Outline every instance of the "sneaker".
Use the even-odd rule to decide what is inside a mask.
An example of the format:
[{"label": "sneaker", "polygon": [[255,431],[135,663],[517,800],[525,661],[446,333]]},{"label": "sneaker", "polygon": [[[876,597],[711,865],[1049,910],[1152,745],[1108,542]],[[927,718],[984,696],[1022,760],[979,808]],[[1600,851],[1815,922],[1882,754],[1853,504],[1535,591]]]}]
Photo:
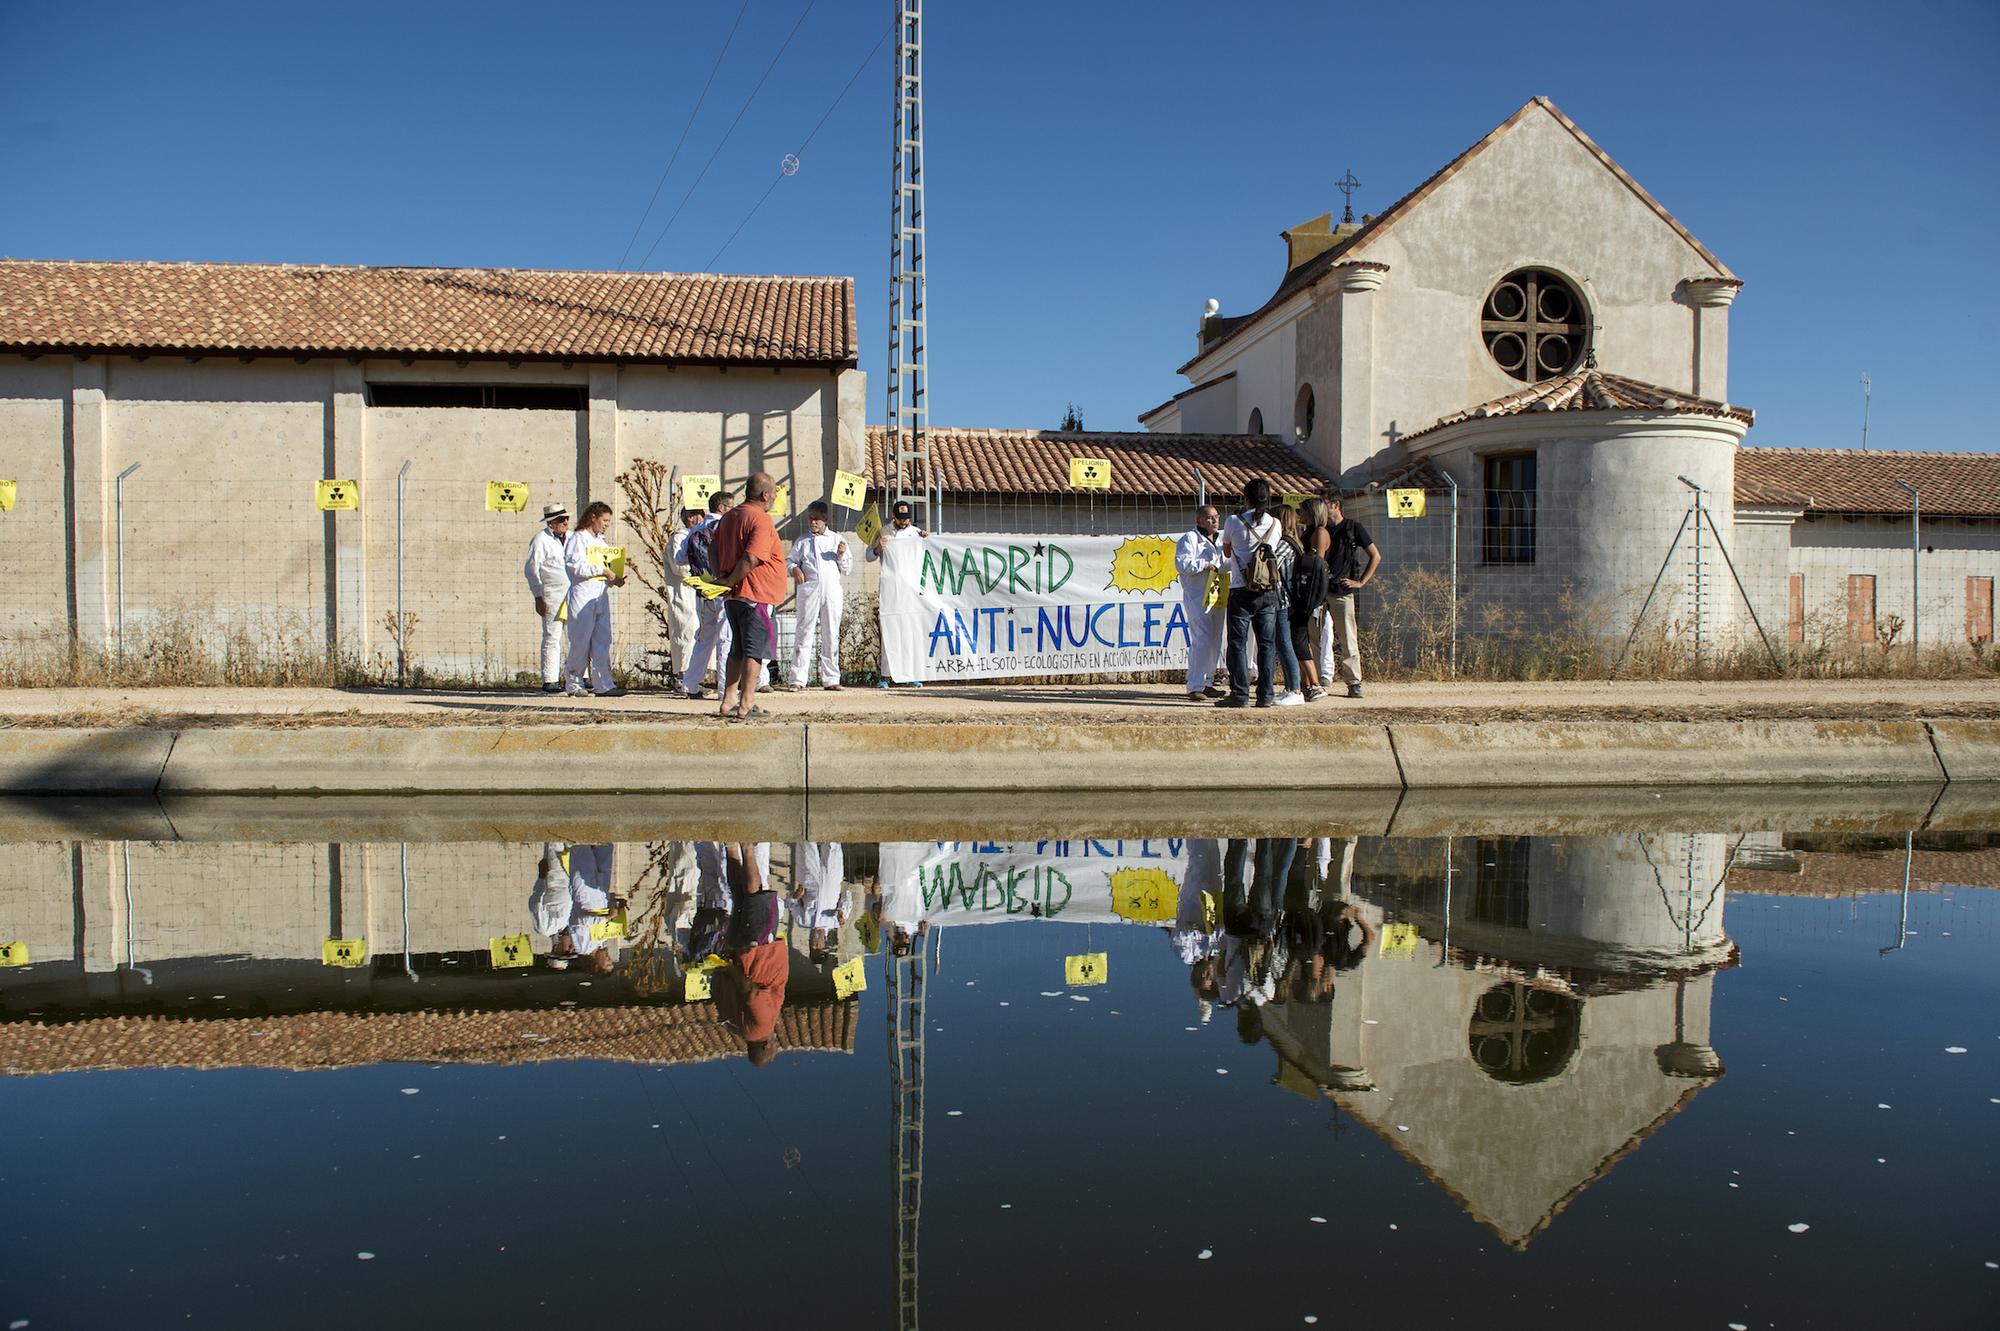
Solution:
[{"label": "sneaker", "polygon": [[541,692],[545,694],[561,694],[564,690],[563,685],[558,682],[549,682],[541,684]]},{"label": "sneaker", "polygon": [[706,689],[699,689],[691,691],[683,690],[683,696],[686,700],[693,701],[705,699],[712,696]]},{"label": "sneaker", "polygon": [[1299,691],[1288,691],[1278,696],[1274,701],[1272,705],[1284,707],[1303,705],[1306,699]]},{"label": "sneaker", "polygon": [[629,691],[623,687],[615,686],[611,689],[597,692],[593,695],[600,698],[614,698],[627,696]]},{"label": "sneaker", "polygon": [[880,689],[888,689],[893,686],[887,678],[877,680],[876,687]]},{"label": "sneaker", "polygon": [[1268,698],[1258,700],[1254,703],[1254,707],[1259,708],[1270,708],[1276,705],[1273,699]]},{"label": "sneaker", "polygon": [[1202,691],[1191,691],[1186,694],[1188,701],[1193,702],[1197,702],[1204,701],[1209,695]]},{"label": "sneaker", "polygon": [[562,687],[562,691],[565,696],[576,697],[587,696],[589,692],[579,681],[569,680]]},{"label": "sneaker", "polygon": [[1351,699],[1360,699],[1364,697],[1362,686],[1359,682],[1348,685],[1347,697]]},{"label": "sneaker", "polygon": [[1225,685],[1217,684],[1211,684],[1205,691],[1205,696],[1213,698],[1219,698],[1228,696],[1228,690]]},{"label": "sneaker", "polygon": [[1325,688],[1315,685],[1307,688],[1304,692],[1304,700],[1308,703],[1316,701],[1325,696],[1326,692]]},{"label": "sneaker", "polygon": [[825,683],[822,687],[827,691],[843,691],[843,685],[837,682]]},{"label": "sneaker", "polygon": [[1244,708],[1251,705],[1247,698],[1232,696],[1226,696],[1212,704],[1218,708]]},{"label": "sneaker", "polygon": [[919,689],[925,687],[921,681],[912,681],[909,685],[910,688]]}]

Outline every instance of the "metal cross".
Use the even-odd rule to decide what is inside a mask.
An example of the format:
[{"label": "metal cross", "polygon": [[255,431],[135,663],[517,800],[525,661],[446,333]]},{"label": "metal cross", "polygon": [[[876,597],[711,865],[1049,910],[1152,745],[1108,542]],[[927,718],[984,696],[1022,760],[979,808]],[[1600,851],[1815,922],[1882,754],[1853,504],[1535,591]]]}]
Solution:
[{"label": "metal cross", "polygon": [[1350,167],[1345,172],[1342,178],[1335,182],[1337,188],[1341,190],[1345,198],[1342,223],[1346,224],[1355,221],[1351,205],[1353,193],[1360,187],[1362,182],[1355,178]]}]

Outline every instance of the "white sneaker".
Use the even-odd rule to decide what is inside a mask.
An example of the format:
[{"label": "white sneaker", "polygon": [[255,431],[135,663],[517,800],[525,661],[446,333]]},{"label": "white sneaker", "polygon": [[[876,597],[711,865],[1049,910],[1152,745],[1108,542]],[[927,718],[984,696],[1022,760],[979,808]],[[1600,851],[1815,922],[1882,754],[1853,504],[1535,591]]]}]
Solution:
[{"label": "white sneaker", "polygon": [[580,697],[589,695],[589,690],[585,688],[581,682],[572,678],[566,681],[563,690],[565,696]]},{"label": "white sneaker", "polygon": [[1295,691],[1287,691],[1274,699],[1274,705],[1282,707],[1303,705],[1304,699],[1302,693]]}]

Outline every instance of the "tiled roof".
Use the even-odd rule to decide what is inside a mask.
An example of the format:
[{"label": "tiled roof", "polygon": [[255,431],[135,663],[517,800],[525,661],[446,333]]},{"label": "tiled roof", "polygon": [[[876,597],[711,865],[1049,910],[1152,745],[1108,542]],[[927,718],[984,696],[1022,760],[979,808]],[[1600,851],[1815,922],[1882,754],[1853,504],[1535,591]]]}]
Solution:
[{"label": "tiled roof", "polygon": [[2000,517],[2000,454],[1788,448],[1745,448],[1738,450],[1735,474],[1735,501],[1738,506],[1772,506],[1838,513],[1907,515],[1911,509],[1910,497],[1894,483],[1899,479],[1918,488],[1924,516]]},{"label": "tiled roof", "polygon": [[1179,369],[1183,373],[1244,328],[1300,290],[1311,287],[1333,269],[1355,255],[1538,108],[1548,113],[1606,168],[1723,277],[1734,279],[1734,274],[1548,98],[1537,95],[1496,128],[1344,240],[1287,273],[1274,295],[1251,314],[1230,319],[1219,336],[1203,345],[1197,355]]},{"label": "tiled roof", "polygon": [[[1074,457],[1103,458],[1111,463],[1111,495],[1192,498],[1198,493],[1196,469],[1209,496],[1238,494],[1250,478],[1264,475],[1279,492],[1317,492],[1328,480],[1313,465],[1272,436],[932,428],[926,433],[930,455],[940,470],[946,494],[1052,495],[1085,493],[1069,487],[1069,462]],[[872,486],[883,487],[888,476],[886,426],[868,428],[869,475]]]},{"label": "tiled roof", "polygon": [[248,354],[391,355],[652,362],[852,365],[856,359],[853,287],[849,278],[564,271],[233,264],[0,260],[0,349],[35,351],[156,351]]},{"label": "tiled roof", "polygon": [[1750,408],[1704,399],[1586,366],[1569,374],[1532,384],[1480,405],[1442,417],[1432,425],[1404,437],[1404,443],[1467,420],[1550,411],[1704,415],[1735,420],[1747,426],[1754,423],[1754,413]]},{"label": "tiled roof", "polygon": [[[202,1019],[145,1015],[91,1017],[75,1021],[0,1021],[0,1071],[13,1074],[158,1067],[328,1069],[392,1062],[500,1064],[594,1060],[655,1064],[701,1062],[743,1054],[743,1045],[709,1002],[531,1010],[321,1011],[267,1016]],[[779,1049],[853,1052],[855,1002],[786,1004],[781,1013],[775,1036]]]}]

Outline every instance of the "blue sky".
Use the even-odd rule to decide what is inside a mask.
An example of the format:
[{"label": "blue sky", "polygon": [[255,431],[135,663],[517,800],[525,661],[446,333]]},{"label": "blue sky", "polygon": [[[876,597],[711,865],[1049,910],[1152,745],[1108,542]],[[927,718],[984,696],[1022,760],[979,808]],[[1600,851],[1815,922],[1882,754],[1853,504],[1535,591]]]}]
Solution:
[{"label": "blue sky", "polygon": [[[1851,447],[1859,437],[1861,372],[1873,375],[1875,446],[1992,449],[2000,445],[1983,389],[1994,381],[2000,277],[1991,231],[2000,212],[2000,4],[1605,4],[1557,12],[1460,3],[1365,6],[933,0],[926,17],[933,424],[1053,427],[1073,399],[1093,429],[1133,428],[1135,414],[1175,392],[1204,298],[1240,313],[1267,297],[1283,267],[1279,230],[1340,204],[1332,183],[1349,166],[1363,182],[1356,211],[1378,211],[1538,93],[1550,96],[1748,283],[1732,314],[1731,395],[1760,411],[1752,443]],[[193,259],[616,268],[738,12],[738,0],[656,5],[59,5],[0,0],[0,253],[22,257]],[[889,73],[887,0],[751,0],[637,247],[656,268],[846,274],[856,278],[872,419],[880,419],[886,320]],[[725,144],[722,137],[796,24],[796,34]],[[797,174],[769,186],[824,115]]]}]

